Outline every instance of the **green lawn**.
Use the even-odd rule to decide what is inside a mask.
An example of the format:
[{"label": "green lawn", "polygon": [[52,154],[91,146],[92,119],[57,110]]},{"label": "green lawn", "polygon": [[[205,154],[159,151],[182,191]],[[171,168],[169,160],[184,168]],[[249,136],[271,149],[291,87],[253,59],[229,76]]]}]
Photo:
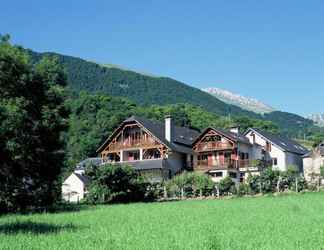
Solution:
[{"label": "green lawn", "polygon": [[185,201],[177,202],[123,205],[101,206],[77,212],[54,214],[40,214],[28,216],[0,216],[0,249],[63,249],[161,249],[319,249],[324,248],[324,193],[311,193],[307,194],[276,197],[245,198],[226,200]]}]

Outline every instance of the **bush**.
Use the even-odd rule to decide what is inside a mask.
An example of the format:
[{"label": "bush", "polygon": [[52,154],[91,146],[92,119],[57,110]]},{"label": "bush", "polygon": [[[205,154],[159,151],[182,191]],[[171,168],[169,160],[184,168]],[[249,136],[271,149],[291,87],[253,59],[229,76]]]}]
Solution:
[{"label": "bush", "polygon": [[166,185],[168,196],[175,197],[179,197],[183,198],[186,197],[193,197],[211,195],[213,191],[214,186],[214,182],[212,181],[210,177],[204,174],[195,172],[185,172],[181,174],[174,177],[166,183]]},{"label": "bush", "polygon": [[261,189],[260,184],[261,184],[260,180],[260,176],[254,175],[249,175],[247,178],[246,183],[248,186],[249,194],[251,194],[253,195],[261,192]]},{"label": "bush", "polygon": [[153,201],[163,197],[164,195],[164,187],[165,187],[164,183],[151,183],[147,185],[147,188],[144,199],[146,201]]},{"label": "bush", "polygon": [[124,202],[141,201],[145,200],[145,197],[148,189],[149,183],[142,177],[132,167],[124,165],[112,165],[108,164],[103,166],[97,167],[93,166],[86,170],[86,176],[90,177],[91,181],[89,188],[89,192],[86,199],[89,203],[93,204],[113,202]]},{"label": "bush", "polygon": [[220,195],[225,195],[233,192],[233,187],[235,187],[235,182],[228,176],[226,177],[220,181],[218,185],[219,189]]},{"label": "bush", "polygon": [[[281,191],[290,190],[299,192],[307,188],[307,184],[305,179],[299,175],[297,168],[293,166],[289,166],[287,171],[282,171],[274,170],[270,167],[261,172],[260,176],[248,176],[246,183],[248,184],[250,194],[256,194],[261,192],[264,193],[269,193]],[[296,186],[297,183],[297,188]]]},{"label": "bush", "polygon": [[297,186],[298,188],[297,187],[298,190],[296,191],[300,192],[307,189],[307,182],[304,177],[300,177],[302,176],[298,177],[297,182]]},{"label": "bush", "polygon": [[269,167],[262,171],[260,175],[261,191],[264,193],[268,193],[275,192],[276,190],[279,177],[280,173],[278,170],[274,170],[270,167]]},{"label": "bush", "polygon": [[245,183],[240,183],[237,188],[237,195],[239,196],[243,196],[249,194],[249,185]]},{"label": "bush", "polygon": [[296,178],[297,180],[297,186],[298,188],[298,184],[299,172],[296,166],[288,166],[288,167],[287,171],[284,171],[280,172],[280,190],[284,191],[287,190],[291,190],[295,191],[296,189]]}]

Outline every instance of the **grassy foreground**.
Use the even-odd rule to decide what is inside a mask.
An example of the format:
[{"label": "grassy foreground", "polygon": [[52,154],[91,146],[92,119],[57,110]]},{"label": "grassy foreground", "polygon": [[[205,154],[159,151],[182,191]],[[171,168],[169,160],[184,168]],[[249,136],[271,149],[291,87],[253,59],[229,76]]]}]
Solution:
[{"label": "grassy foreground", "polygon": [[63,249],[158,249],[320,249],[324,247],[324,193],[311,193],[307,194],[276,197],[246,198],[219,201],[215,200],[123,205],[101,206],[77,212],[54,214],[39,214],[27,216],[0,216],[0,249]]}]

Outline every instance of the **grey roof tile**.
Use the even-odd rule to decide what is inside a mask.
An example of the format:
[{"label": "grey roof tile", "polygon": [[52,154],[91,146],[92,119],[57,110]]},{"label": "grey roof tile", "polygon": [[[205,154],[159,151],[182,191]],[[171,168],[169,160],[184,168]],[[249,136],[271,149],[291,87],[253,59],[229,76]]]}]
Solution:
[{"label": "grey roof tile", "polygon": [[78,173],[74,173],[82,182],[83,184],[87,186],[90,182],[90,178],[84,175]]},{"label": "grey roof tile", "polygon": [[128,162],[116,163],[119,164],[128,165],[133,167],[137,170],[145,170],[158,169],[162,169],[163,167],[163,159],[153,159],[151,160],[133,161]]},{"label": "grey roof tile", "polygon": [[301,155],[304,155],[308,153],[309,151],[308,149],[296,142],[292,140],[285,137],[279,135],[275,135],[271,133],[264,131],[260,129],[255,128],[251,128],[245,133],[247,133],[251,130],[252,130],[259,134],[270,141],[284,150],[289,152]]}]

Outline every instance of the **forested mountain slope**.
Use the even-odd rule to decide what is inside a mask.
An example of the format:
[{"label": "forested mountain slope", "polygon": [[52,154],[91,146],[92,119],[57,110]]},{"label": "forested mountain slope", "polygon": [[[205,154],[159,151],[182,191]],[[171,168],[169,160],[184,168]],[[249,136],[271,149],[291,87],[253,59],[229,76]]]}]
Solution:
[{"label": "forested mountain slope", "polygon": [[69,87],[75,92],[86,91],[90,93],[97,93],[125,97],[140,105],[163,105],[185,103],[202,107],[205,110],[223,116],[247,116],[251,118],[262,119],[272,121],[278,125],[282,131],[291,136],[296,136],[300,135],[306,131],[313,129],[313,122],[298,115],[277,111],[263,115],[257,114],[223,102],[207,93],[178,81],[167,77],[154,77],[115,67],[108,67],[84,60],[79,58],[53,53],[38,53],[29,50],[32,61],[36,62],[46,55],[55,55],[64,66],[68,77]]},{"label": "forested mountain slope", "polygon": [[160,105],[182,103],[187,103],[201,106],[208,111],[222,115],[226,115],[230,113],[236,115],[258,116],[252,112],[246,111],[233,105],[229,105],[196,88],[187,85],[178,81],[165,77],[156,77],[145,75],[131,71],[118,68],[104,66],[78,58],[52,53],[38,53],[29,51],[34,62],[38,61],[45,55],[54,55],[58,57],[60,62],[65,66],[67,72],[69,85],[76,92],[83,90],[93,93],[107,94],[109,95],[126,97],[138,104],[143,105],[149,105],[156,104]]}]

